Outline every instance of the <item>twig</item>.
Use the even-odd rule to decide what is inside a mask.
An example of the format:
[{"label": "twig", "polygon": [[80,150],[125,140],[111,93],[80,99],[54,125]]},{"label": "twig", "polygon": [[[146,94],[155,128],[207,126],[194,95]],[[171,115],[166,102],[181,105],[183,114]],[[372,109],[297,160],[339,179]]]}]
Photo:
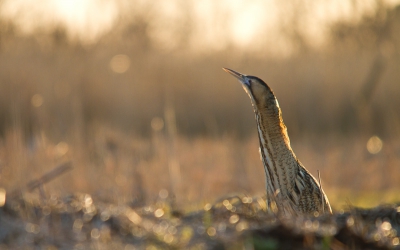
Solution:
[{"label": "twig", "polygon": [[41,186],[42,185],[51,181],[57,177],[70,170],[72,170],[72,165],[70,161],[68,162],[63,163],[55,168],[44,174],[40,177],[31,181],[27,184],[25,188],[15,189],[17,190],[12,191],[8,194],[8,198],[14,198],[21,195],[24,192],[31,191]]},{"label": "twig", "polygon": [[320,191],[322,204],[322,212],[325,213],[324,209],[325,207],[325,199],[323,193],[322,184],[320,176],[320,172],[321,171],[317,170],[318,174],[318,178]]}]

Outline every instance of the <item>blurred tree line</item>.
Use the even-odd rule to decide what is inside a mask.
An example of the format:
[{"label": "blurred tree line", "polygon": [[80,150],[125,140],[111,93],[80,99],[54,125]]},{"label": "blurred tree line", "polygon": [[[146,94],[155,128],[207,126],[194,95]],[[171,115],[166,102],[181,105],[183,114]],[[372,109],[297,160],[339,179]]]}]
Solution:
[{"label": "blurred tree line", "polygon": [[[341,20],[331,23],[328,29],[326,42],[321,46],[314,46],[313,41],[307,38],[307,28],[302,25],[302,0],[291,4],[285,1],[282,8],[289,5],[280,28],[290,45],[292,51],[289,55],[278,57],[269,53],[273,46],[263,51],[239,48],[227,40],[223,49],[193,48],[190,42],[193,37],[196,24],[192,18],[193,6],[185,1],[180,1],[186,11],[175,23],[169,45],[157,39],[151,30],[155,19],[155,4],[144,4],[138,9],[131,6],[123,12],[112,30],[92,44],[71,40],[65,27],[56,26],[49,32],[37,29],[33,34],[22,34],[12,20],[0,18],[0,135],[12,128],[20,129],[26,137],[42,133],[57,141],[67,137],[80,138],[90,134],[93,127],[102,124],[124,130],[139,136],[147,137],[152,133],[151,121],[158,117],[169,123],[175,123],[179,134],[192,137],[200,135],[220,136],[226,133],[240,137],[244,137],[255,134],[253,113],[248,99],[239,86],[222,71],[220,67],[227,67],[263,78],[275,91],[282,107],[285,121],[292,137],[312,135],[367,135],[378,134],[384,137],[400,137],[400,72],[399,68],[400,22],[400,7],[389,7],[379,0],[374,11],[363,14],[359,21]],[[267,34],[260,31],[261,41],[270,39]],[[220,19],[222,24],[226,13],[220,12]],[[165,118],[172,112],[172,121]]]}]

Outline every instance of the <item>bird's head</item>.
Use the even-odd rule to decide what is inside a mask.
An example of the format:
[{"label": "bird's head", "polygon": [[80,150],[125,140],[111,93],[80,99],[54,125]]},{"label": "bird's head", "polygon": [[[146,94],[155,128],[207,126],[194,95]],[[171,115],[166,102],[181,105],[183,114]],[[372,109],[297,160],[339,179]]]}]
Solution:
[{"label": "bird's head", "polygon": [[271,106],[275,106],[279,108],[278,102],[272,90],[264,81],[259,78],[255,76],[251,76],[242,74],[233,70],[227,68],[223,68],[223,70],[229,73],[239,80],[245,90],[251,99],[254,105],[258,106],[260,105]]}]

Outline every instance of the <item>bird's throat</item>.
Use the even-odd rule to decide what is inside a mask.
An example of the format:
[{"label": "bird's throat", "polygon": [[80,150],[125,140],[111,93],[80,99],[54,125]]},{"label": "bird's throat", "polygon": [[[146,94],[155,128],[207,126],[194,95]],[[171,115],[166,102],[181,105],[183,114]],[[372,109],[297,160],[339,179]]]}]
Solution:
[{"label": "bird's throat", "polygon": [[283,122],[281,111],[278,106],[272,107],[259,107],[255,106],[254,109],[256,117],[258,133],[260,144],[260,152],[264,167],[267,176],[267,180],[271,180],[266,182],[267,188],[270,192],[283,191],[288,191],[286,190],[278,190],[286,186],[285,183],[294,181],[295,172],[294,171],[297,165],[297,160],[291,148],[289,139],[286,127]]}]

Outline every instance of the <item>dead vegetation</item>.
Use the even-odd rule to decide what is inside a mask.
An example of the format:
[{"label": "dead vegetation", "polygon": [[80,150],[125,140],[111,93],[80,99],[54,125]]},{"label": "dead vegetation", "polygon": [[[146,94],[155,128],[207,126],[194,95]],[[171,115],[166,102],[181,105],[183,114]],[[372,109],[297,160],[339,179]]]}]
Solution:
[{"label": "dead vegetation", "polygon": [[98,200],[87,194],[77,194],[61,198],[53,196],[44,200],[37,197],[27,195],[22,199],[10,199],[0,210],[0,240],[2,249],[26,249],[29,245],[29,249],[138,249],[148,248],[161,249],[396,249],[400,248],[399,242],[400,222],[400,205],[383,205],[370,209],[360,209],[351,207],[347,211],[337,212],[331,215],[291,218],[283,218],[266,212],[265,200],[260,197],[236,196],[226,197],[213,204],[207,203],[202,210],[185,213],[176,209],[168,199],[160,199],[153,204],[142,207],[133,207],[126,204],[119,205]]},{"label": "dead vegetation", "polygon": [[[0,209],[0,248],[29,248],[132,249],[150,246],[157,248],[185,248],[280,249],[285,248],[350,249],[399,248],[399,194],[400,136],[399,33],[399,7],[387,7],[379,0],[377,8],[354,22],[344,20],[330,24],[326,45],[315,47],[305,38],[299,26],[289,29],[291,22],[287,22],[286,32],[295,46],[291,54],[283,57],[271,56],[268,51],[238,50],[231,44],[222,49],[194,51],[187,43],[192,33],[178,30],[180,44],[173,50],[162,50],[155,44],[148,32],[152,19],[146,12],[118,23],[115,29],[90,45],[69,40],[65,28],[57,27],[51,31],[22,35],[12,21],[0,19],[0,192],[8,198]],[[259,157],[254,117],[248,99],[238,84],[233,84],[220,68],[228,66],[261,77],[271,85],[279,99],[293,148],[304,165],[315,175],[320,171],[323,186],[335,210],[334,215],[290,220],[266,214],[262,199],[253,195],[264,193],[264,174]],[[60,176],[52,167],[70,160],[74,169]],[[228,193],[242,193],[246,195],[227,197]],[[268,34],[260,34],[261,41],[269,39]]]}]

